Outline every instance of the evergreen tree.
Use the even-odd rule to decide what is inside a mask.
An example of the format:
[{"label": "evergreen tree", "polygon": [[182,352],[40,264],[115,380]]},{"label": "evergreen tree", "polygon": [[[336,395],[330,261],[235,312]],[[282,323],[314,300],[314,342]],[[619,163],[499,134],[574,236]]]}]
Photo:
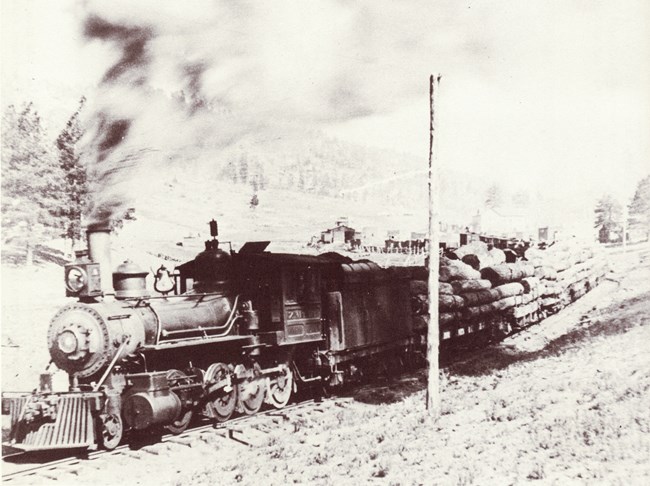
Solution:
[{"label": "evergreen tree", "polygon": [[268,182],[267,178],[265,174],[264,168],[260,163],[259,170],[259,190],[263,191],[266,189]]},{"label": "evergreen tree", "polygon": [[54,147],[49,141],[41,120],[32,103],[28,103],[19,113],[14,106],[9,106],[5,111],[2,122],[2,238],[4,243],[25,251],[25,260],[28,265],[32,263],[34,247],[39,243],[59,235],[62,227],[61,212],[61,193],[64,182],[62,173],[58,165]]},{"label": "evergreen tree", "polygon": [[500,186],[496,184],[492,184],[488,189],[486,193],[485,206],[489,208],[494,209],[502,205],[503,195]]},{"label": "evergreen tree", "polygon": [[70,240],[73,248],[76,241],[80,240],[82,236],[82,227],[81,223],[82,215],[87,204],[88,192],[89,193],[86,167],[82,162],[77,146],[78,142],[83,134],[83,130],[80,125],[79,118],[80,113],[85,103],[86,99],[82,97],[76,110],[67,122],[65,127],[59,135],[56,141],[59,154],[59,164],[64,173],[65,181],[63,188],[63,196],[64,206],[62,210],[62,216],[64,220],[64,230],[62,236]]},{"label": "evergreen tree", "polygon": [[615,228],[622,222],[622,205],[609,194],[606,194],[598,200],[595,210],[595,215],[594,228],[600,228],[604,226],[607,230]]},{"label": "evergreen tree", "polygon": [[246,155],[242,154],[239,161],[239,179],[241,183],[246,184],[249,178],[249,170],[248,161]]},{"label": "evergreen tree", "polygon": [[646,238],[650,237],[650,175],[649,175],[639,181],[632,201],[629,206],[629,219],[630,227],[640,229],[646,233]]}]

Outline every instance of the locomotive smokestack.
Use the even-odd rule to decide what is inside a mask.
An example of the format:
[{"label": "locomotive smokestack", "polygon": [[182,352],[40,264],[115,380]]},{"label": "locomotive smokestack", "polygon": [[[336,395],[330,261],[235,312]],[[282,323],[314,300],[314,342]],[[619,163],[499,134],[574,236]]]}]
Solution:
[{"label": "locomotive smokestack", "polygon": [[110,238],[111,229],[105,225],[89,225],[87,228],[87,241],[90,259],[94,262],[100,264],[101,282],[101,290],[105,295],[114,294],[112,283],[111,249]]}]

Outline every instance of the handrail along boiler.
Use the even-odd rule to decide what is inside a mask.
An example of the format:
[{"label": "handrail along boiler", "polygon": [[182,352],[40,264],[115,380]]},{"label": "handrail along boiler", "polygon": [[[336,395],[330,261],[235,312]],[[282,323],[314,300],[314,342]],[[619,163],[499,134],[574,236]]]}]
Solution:
[{"label": "handrail along boiler", "polygon": [[88,253],[65,267],[66,295],[77,299],[54,314],[47,335],[51,362],[69,375],[69,391],[52,392],[50,373],[43,373],[39,389],[31,394],[5,393],[2,400],[2,413],[10,415],[11,427],[7,445],[26,451],[89,447],[115,448],[128,433],[163,427],[176,434],[185,430],[196,413],[217,421],[227,421],[234,413],[254,414],[265,404],[281,409],[299,385],[320,381],[333,385],[342,383],[363,361],[387,355],[412,356],[423,347],[427,321],[420,306],[412,307],[409,285],[417,269],[383,269],[368,261],[356,262],[336,254],[313,256],[265,252],[268,242],[247,242],[237,253],[219,248],[217,222],[210,221],[211,239],[205,242],[205,250],[177,268],[173,275],[178,293],[150,296],[145,284],[147,273],[127,260],[110,275],[110,231],[102,227],[88,227]]}]

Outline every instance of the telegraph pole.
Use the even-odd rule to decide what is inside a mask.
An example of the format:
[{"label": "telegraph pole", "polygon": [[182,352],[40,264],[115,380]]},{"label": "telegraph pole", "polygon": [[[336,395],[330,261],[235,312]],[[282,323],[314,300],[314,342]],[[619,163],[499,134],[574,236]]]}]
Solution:
[{"label": "telegraph pole", "polygon": [[624,204],[623,211],[623,238],[622,242],[623,246],[623,253],[625,254],[627,250],[627,234],[628,216],[629,218],[628,211],[628,206]]},{"label": "telegraph pole", "polygon": [[440,173],[437,161],[437,145],[436,104],[441,75],[430,75],[429,85],[430,117],[429,171],[428,175],[429,209],[429,277],[428,281],[429,319],[427,341],[428,376],[427,399],[427,407],[428,415],[436,420],[440,414],[439,361],[439,307],[438,303],[439,285],[439,264],[440,260],[439,249],[440,238],[439,234],[440,222],[439,199],[439,181]]}]

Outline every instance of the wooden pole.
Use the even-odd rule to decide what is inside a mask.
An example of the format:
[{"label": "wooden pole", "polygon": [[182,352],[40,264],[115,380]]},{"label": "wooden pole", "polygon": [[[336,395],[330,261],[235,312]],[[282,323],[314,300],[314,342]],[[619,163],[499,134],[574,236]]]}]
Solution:
[{"label": "wooden pole", "polygon": [[438,304],[439,282],[439,243],[440,239],[439,234],[440,221],[439,204],[439,181],[440,173],[437,161],[437,136],[436,132],[437,128],[435,113],[437,95],[441,77],[440,75],[430,75],[430,129],[428,189],[429,195],[429,278],[428,282],[429,296],[429,319],[427,343],[428,377],[427,400],[427,409],[429,416],[435,419],[440,416],[439,363],[439,308]]},{"label": "wooden pole", "polygon": [[623,212],[623,242],[622,240],[623,246],[623,252],[625,255],[627,248],[627,227],[628,213],[628,209],[627,205],[624,205]]}]

